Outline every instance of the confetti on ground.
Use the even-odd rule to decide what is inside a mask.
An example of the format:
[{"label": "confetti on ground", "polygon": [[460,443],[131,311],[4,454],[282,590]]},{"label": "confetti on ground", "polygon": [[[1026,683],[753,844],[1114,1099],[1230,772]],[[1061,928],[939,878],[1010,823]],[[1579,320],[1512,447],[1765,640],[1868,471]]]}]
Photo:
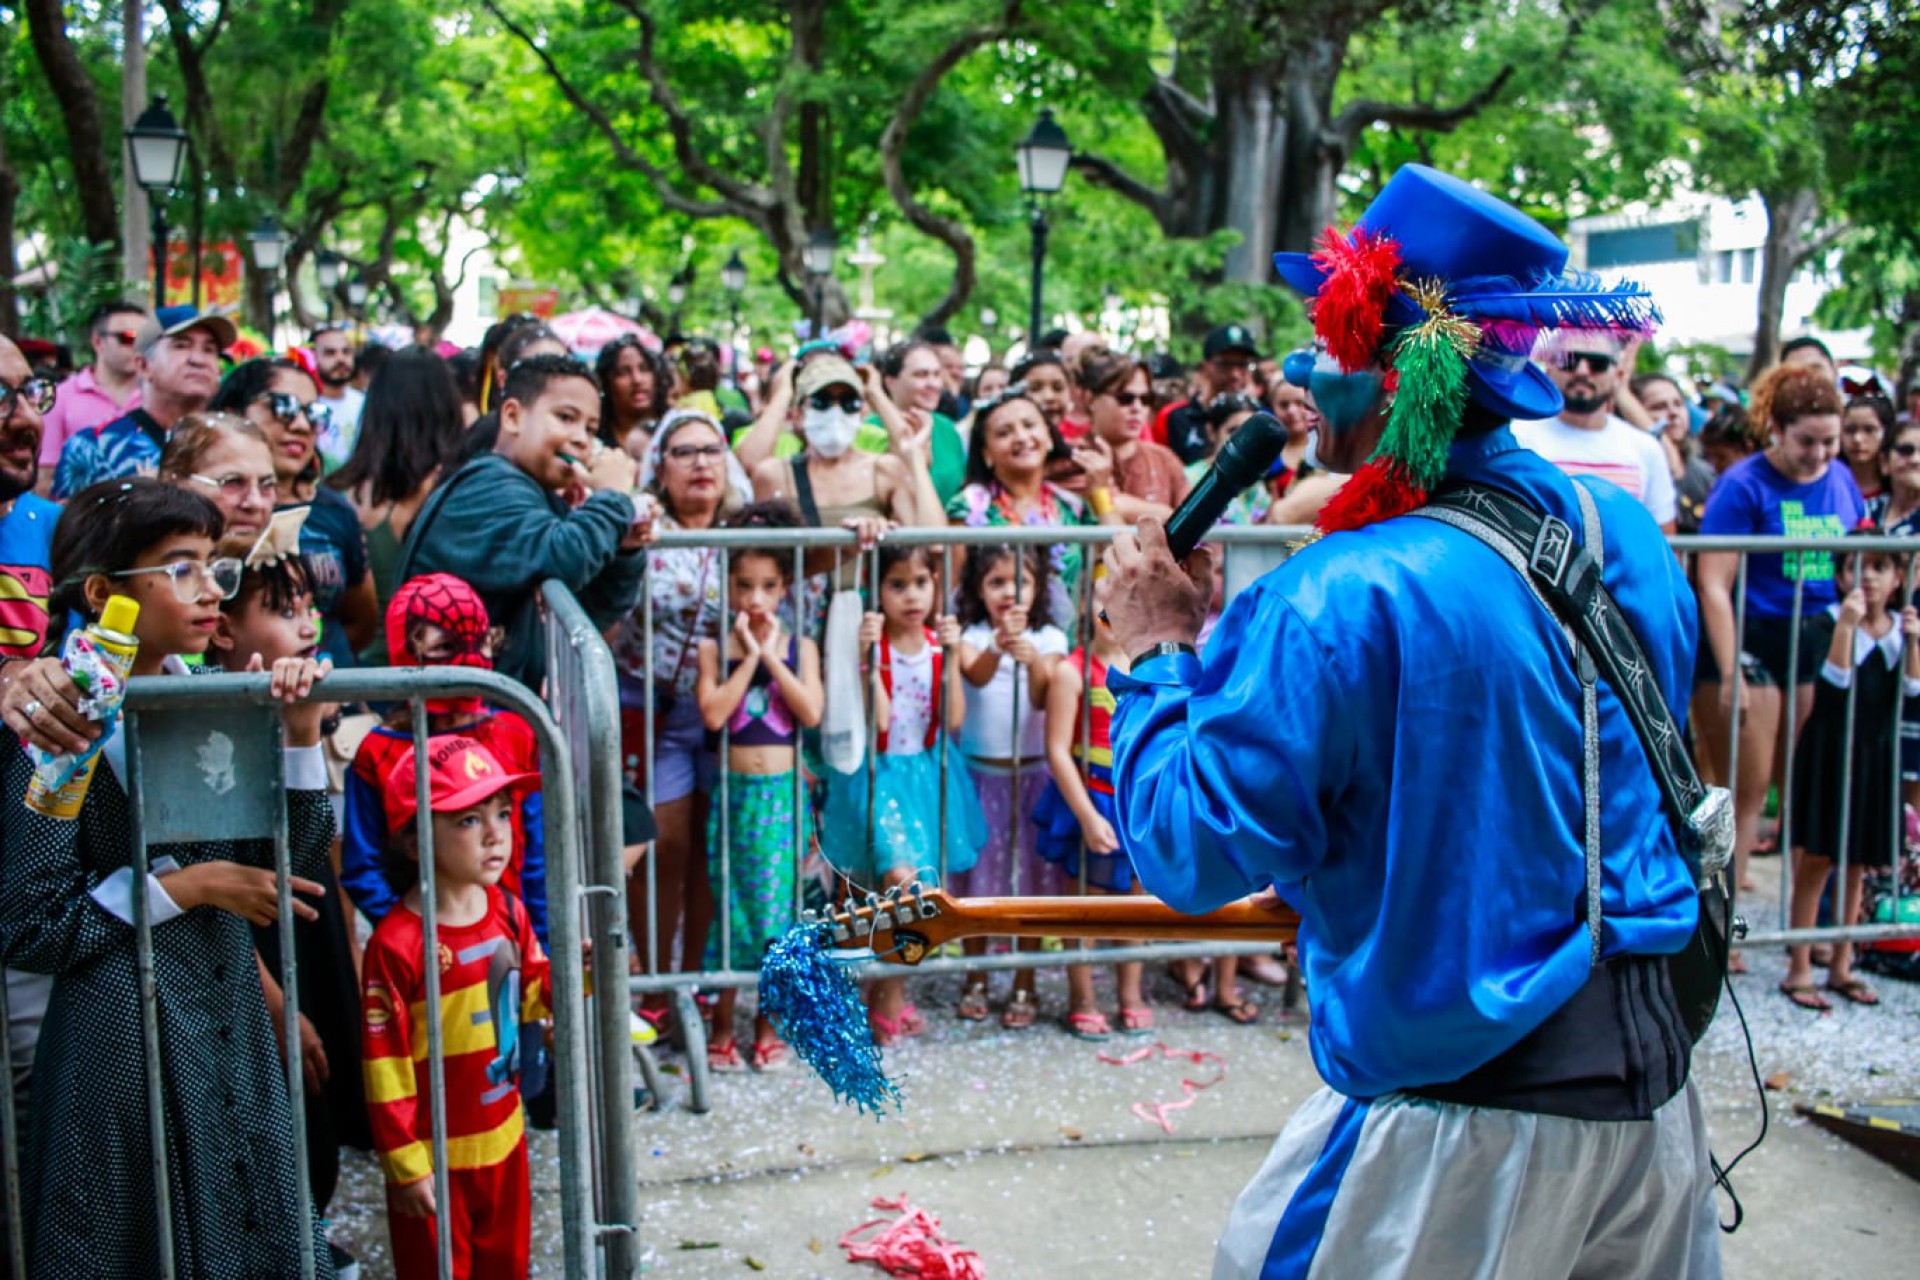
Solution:
[{"label": "confetti on ground", "polygon": [[[925,1210],[911,1207],[905,1194],[896,1198],[876,1197],[871,1203],[874,1209],[901,1214],[895,1219],[876,1218],[846,1232],[839,1241],[850,1262],[873,1262],[888,1276],[925,1280],[985,1280],[979,1254],[945,1238],[938,1219]],[[863,1239],[857,1238],[876,1228],[880,1231]]]},{"label": "confetti on ground", "polygon": [[1170,1135],[1175,1131],[1169,1113],[1193,1106],[1199,1092],[1216,1085],[1227,1076],[1224,1060],[1218,1055],[1209,1051],[1174,1049],[1160,1041],[1119,1058],[1103,1052],[1097,1055],[1100,1062],[1117,1067],[1131,1066],[1156,1056],[1163,1059],[1184,1060],[1196,1066],[1217,1065],[1218,1071],[1208,1079],[1200,1080],[1184,1077],[1180,1080],[1184,1097],[1180,1100],[1163,1102],[1143,1101],[1134,1103],[1130,1110],[1142,1119],[1156,1124]]}]

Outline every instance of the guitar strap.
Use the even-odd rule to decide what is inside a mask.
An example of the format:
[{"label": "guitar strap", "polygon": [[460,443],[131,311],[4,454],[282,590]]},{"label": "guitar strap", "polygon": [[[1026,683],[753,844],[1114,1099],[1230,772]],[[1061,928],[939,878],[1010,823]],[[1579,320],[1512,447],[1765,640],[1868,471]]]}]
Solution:
[{"label": "guitar strap", "polygon": [[1584,838],[1586,861],[1586,914],[1594,963],[1599,961],[1601,932],[1600,881],[1598,678],[1603,676],[1632,721],[1656,781],[1678,845],[1701,896],[1699,924],[1686,949],[1670,959],[1669,970],[1690,1031],[1697,1040],[1712,1017],[1724,977],[1732,923],[1731,904],[1725,873],[1733,845],[1731,796],[1723,789],[1702,784],[1640,640],[1602,580],[1604,537],[1594,500],[1585,485],[1573,484],[1581,506],[1584,539],[1576,540],[1571,526],[1510,494],[1484,485],[1451,483],[1414,514],[1448,524],[1477,538],[1507,561],[1568,635],[1582,689]]}]

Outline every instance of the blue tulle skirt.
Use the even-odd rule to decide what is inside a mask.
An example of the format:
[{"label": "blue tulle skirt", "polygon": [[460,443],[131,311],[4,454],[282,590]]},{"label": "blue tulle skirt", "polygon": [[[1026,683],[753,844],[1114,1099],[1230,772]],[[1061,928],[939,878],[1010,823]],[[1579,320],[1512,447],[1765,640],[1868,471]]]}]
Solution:
[{"label": "blue tulle skirt", "polygon": [[[1035,846],[1040,855],[1077,882],[1080,875],[1083,854],[1086,862],[1086,881],[1088,886],[1119,893],[1131,892],[1139,887],[1130,861],[1123,851],[1106,854],[1093,853],[1084,849],[1080,824],[1056,783],[1049,779],[1032,815],[1036,830]],[[1089,797],[1097,812],[1114,825],[1114,802],[1111,794],[1090,788]]]},{"label": "blue tulle skirt", "polygon": [[[904,869],[929,886],[940,883],[940,769],[937,749],[906,755],[876,754],[873,758],[875,793],[872,841],[867,841],[867,768],[849,774],[826,770],[826,796],[821,833],[822,851],[834,868],[865,888],[879,887],[890,873]],[[950,750],[948,762],[946,870],[951,874],[971,870],[987,837],[986,824],[962,754]]]}]

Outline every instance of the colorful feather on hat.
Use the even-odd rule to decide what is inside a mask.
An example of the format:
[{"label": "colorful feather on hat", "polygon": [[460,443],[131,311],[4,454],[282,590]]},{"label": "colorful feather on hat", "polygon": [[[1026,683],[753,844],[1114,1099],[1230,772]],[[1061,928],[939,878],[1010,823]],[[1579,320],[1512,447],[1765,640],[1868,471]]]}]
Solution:
[{"label": "colorful feather on hat", "polygon": [[1458,315],[1484,325],[1509,324],[1545,329],[1596,329],[1643,335],[1650,334],[1661,319],[1649,290],[1633,281],[1610,284],[1588,272],[1566,272],[1524,284],[1509,277],[1485,277],[1456,282],[1449,289],[1452,308]]},{"label": "colorful feather on hat", "polygon": [[1343,370],[1352,372],[1370,363],[1378,350],[1384,330],[1386,308],[1398,285],[1396,273],[1400,263],[1400,247],[1395,240],[1357,228],[1350,239],[1334,228],[1328,228],[1312,258],[1313,263],[1328,274],[1312,305],[1314,331]]}]

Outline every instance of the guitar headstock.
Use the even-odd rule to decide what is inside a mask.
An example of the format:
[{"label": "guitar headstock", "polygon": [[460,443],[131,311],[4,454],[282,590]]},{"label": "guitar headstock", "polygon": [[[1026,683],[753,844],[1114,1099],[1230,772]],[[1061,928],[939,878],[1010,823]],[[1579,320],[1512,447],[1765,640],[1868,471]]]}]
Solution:
[{"label": "guitar headstock", "polygon": [[918,881],[877,894],[869,892],[861,902],[849,896],[842,904],[823,913],[807,912],[806,920],[827,926],[833,949],[871,949],[879,960],[914,966],[943,943],[962,935],[963,913],[952,898],[941,890],[923,887]]}]

